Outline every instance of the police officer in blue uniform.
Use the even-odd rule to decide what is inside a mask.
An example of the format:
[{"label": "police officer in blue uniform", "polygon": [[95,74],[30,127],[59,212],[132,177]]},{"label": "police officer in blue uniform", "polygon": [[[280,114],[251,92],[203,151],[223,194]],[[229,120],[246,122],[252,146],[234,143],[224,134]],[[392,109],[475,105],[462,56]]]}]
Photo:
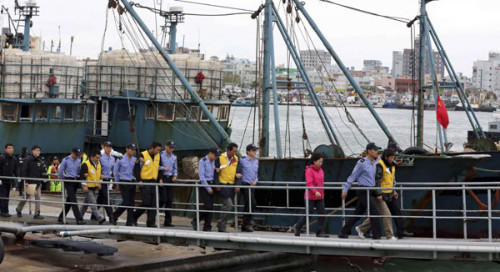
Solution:
[{"label": "police officer in blue uniform", "polygon": [[[160,171],[163,173],[161,178],[164,184],[171,184],[177,180],[178,173],[177,160],[177,156],[173,153],[175,149],[175,144],[173,140],[168,140],[165,146],[165,150],[160,153]],[[173,198],[173,194],[174,186],[160,186],[159,189],[159,208],[165,208],[165,214],[164,227],[173,227],[172,220],[172,213],[171,213]]]},{"label": "police officer in blue uniform", "polygon": [[[203,231],[211,231],[212,227],[211,222],[212,224],[213,212],[212,214],[215,194],[215,190],[211,187],[214,183],[215,163],[216,159],[220,156],[220,151],[215,147],[210,149],[209,153],[204,158],[200,160],[199,165],[199,176],[201,184],[205,186],[199,188],[199,193],[201,200],[203,203],[203,208],[204,212],[200,212],[199,217],[200,221],[204,221]],[[196,214],[191,222],[191,223],[194,230],[197,230]]]},{"label": "police officer in blue uniform", "polygon": [[251,225],[252,214],[247,214],[251,211],[255,211],[256,207],[255,193],[255,189],[253,187],[257,185],[258,177],[258,172],[259,162],[257,158],[256,158],[258,147],[253,144],[249,144],[246,148],[247,156],[242,157],[240,161],[242,173],[242,180],[241,195],[245,198],[244,211],[246,213],[243,217],[243,220],[241,228],[242,232],[253,232],[253,229]]},{"label": "police officer in blue uniform", "polygon": [[[102,174],[104,177],[103,181],[109,182],[112,181],[112,176],[114,169],[116,161],[115,157],[111,154],[112,148],[112,143],[108,141],[104,143],[104,152],[101,152],[100,162],[101,164]],[[112,206],[108,206],[109,202],[108,195],[111,184],[102,183],[98,195],[96,203],[99,205],[104,205],[104,209],[109,217],[109,222],[114,225],[116,225],[116,220],[113,215],[113,211],[111,207]]]},{"label": "police officer in blue uniform", "polygon": [[[78,180],[81,168],[81,158],[80,160],[81,151],[79,147],[73,147],[70,155],[64,158],[59,168],[58,173],[60,179],[73,180]],[[78,208],[76,193],[79,186],[79,184],[75,182],[63,182],[66,191],[67,197],[66,201],[65,208],[60,214],[58,219],[58,223],[63,223],[63,212],[67,215],[70,209],[72,209],[76,220],[77,225],[81,225],[86,224]]]},{"label": "police officer in blue uniform", "polygon": [[[376,164],[378,160],[378,150],[381,148],[370,142],[366,147],[367,156],[359,160],[345,184],[341,197],[345,199],[347,196],[348,191],[352,185],[354,181],[358,181],[358,186],[367,188],[376,186],[375,176],[376,174]],[[370,215],[379,215],[376,203],[377,199],[383,199],[380,190],[356,190],[356,194],[358,198],[354,215],[357,216],[349,218],[339,234],[339,238],[348,238],[352,228],[361,217],[358,216],[364,214],[368,207],[368,201],[370,201]],[[380,219],[377,217],[370,217],[370,221],[372,229],[373,239],[380,239],[381,235],[381,230]],[[369,194],[369,198],[366,196]]]},{"label": "police officer in blue uniform", "polygon": [[[137,161],[136,154],[136,145],[131,143],[127,145],[126,149],[126,153],[116,164],[114,168],[114,177],[116,182],[136,182],[136,179],[134,175],[134,167]],[[120,207],[115,210],[113,214],[113,217],[115,221],[122,215],[125,210],[127,211],[127,215],[126,226],[132,226],[135,220],[134,215],[135,195],[137,186],[134,184],[121,184],[117,186],[120,190],[122,198],[121,206],[132,207],[128,208]]]}]

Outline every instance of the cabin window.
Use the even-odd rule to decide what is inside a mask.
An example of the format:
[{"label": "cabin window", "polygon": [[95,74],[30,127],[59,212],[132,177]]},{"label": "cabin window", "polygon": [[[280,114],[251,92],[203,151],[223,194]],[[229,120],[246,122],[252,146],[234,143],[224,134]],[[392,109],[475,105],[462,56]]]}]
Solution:
[{"label": "cabin window", "polygon": [[496,130],[497,129],[497,125],[490,125],[490,130]]},{"label": "cabin window", "polygon": [[84,121],[85,117],[85,105],[79,105],[77,106],[76,107],[76,120],[79,121]]},{"label": "cabin window", "polygon": [[[201,121],[209,121],[208,115],[204,114],[206,113],[202,111],[201,116]],[[212,112],[212,107],[214,106],[210,105],[207,105],[208,110],[211,112]]]},{"label": "cabin window", "polygon": [[175,116],[175,120],[186,120],[187,116],[188,107],[186,105],[182,105],[180,104],[176,107]]},{"label": "cabin window", "polygon": [[149,120],[154,120],[155,116],[155,114],[154,105],[152,103],[148,103],[146,106],[146,109],[145,118]]},{"label": "cabin window", "polygon": [[69,105],[66,105],[65,109],[65,113],[64,120],[68,121],[72,121],[74,117],[73,106]]},{"label": "cabin window", "polygon": [[56,121],[61,121],[62,119],[62,110],[61,106],[54,106],[56,105],[52,106],[51,120]]},{"label": "cabin window", "polygon": [[17,121],[17,106],[16,104],[12,104],[4,103],[0,105],[1,109],[1,114],[0,119],[4,121],[8,121],[13,122]]},{"label": "cabin window", "polygon": [[200,107],[198,106],[191,106],[190,109],[190,120],[195,121],[197,121],[199,117],[199,113]]},{"label": "cabin window", "polygon": [[47,121],[48,119],[48,105],[44,105],[40,104],[37,106],[36,115],[36,121]]},{"label": "cabin window", "polygon": [[216,120],[219,120],[219,107],[215,105],[214,105],[211,112],[212,112],[212,114]]},{"label": "cabin window", "polygon": [[220,109],[220,121],[228,121],[229,110],[229,106],[222,106]]},{"label": "cabin window", "polygon": [[174,111],[175,107],[174,104],[157,104],[157,115],[158,115],[157,119],[163,121],[172,121],[173,119]]},{"label": "cabin window", "polygon": [[23,121],[32,121],[33,115],[33,105],[28,104],[24,104],[22,105],[21,106],[21,111],[20,120]]}]

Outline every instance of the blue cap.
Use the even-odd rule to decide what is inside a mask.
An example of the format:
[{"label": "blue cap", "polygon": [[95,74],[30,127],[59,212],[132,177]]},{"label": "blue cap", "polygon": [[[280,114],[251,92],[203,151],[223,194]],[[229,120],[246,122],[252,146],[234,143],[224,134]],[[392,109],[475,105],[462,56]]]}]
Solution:
[{"label": "blue cap", "polygon": [[168,140],[166,144],[166,146],[173,148],[175,148],[175,142],[172,140]]},{"label": "blue cap", "polygon": [[214,154],[214,155],[218,157],[219,155],[220,157],[220,152],[218,148],[216,147],[214,147],[210,149],[209,152]]},{"label": "blue cap", "polygon": [[136,145],[132,143],[130,143],[125,147],[128,149],[136,150]]},{"label": "blue cap", "polygon": [[366,150],[380,150],[381,148],[376,145],[376,144],[372,142],[370,143],[366,146]]}]

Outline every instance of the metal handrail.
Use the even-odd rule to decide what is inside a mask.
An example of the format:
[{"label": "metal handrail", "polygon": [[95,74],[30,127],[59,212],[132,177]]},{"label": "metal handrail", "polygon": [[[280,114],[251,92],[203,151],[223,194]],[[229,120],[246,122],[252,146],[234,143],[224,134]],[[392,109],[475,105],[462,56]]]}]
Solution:
[{"label": "metal handrail", "polygon": [[[390,188],[401,192],[401,204],[404,191],[432,191],[432,209],[409,209],[405,210],[401,206],[402,212],[412,212],[417,211],[425,213],[431,213],[431,215],[404,215],[398,216],[390,215],[391,218],[424,219],[433,219],[433,238],[437,240],[436,220],[471,220],[488,220],[488,241],[492,241],[492,220],[500,220],[500,217],[494,217],[492,213],[499,213],[500,211],[491,207],[491,190],[500,190],[500,182],[438,183],[434,186],[411,187],[420,184],[399,182],[397,187]],[[238,205],[238,195],[235,196],[235,211],[204,210],[200,208],[199,191],[200,187],[204,190],[206,186],[195,180],[180,179],[175,183],[152,183],[109,181],[97,181],[92,183],[104,184],[150,186],[155,186],[157,194],[156,207],[145,207],[127,206],[111,204],[108,191],[108,204],[100,204],[84,203],[88,206],[120,207],[127,208],[137,208],[145,210],[157,210],[157,223],[159,223],[159,213],[168,210],[174,212],[194,212],[198,221],[197,227],[199,231],[199,212],[222,213],[227,213],[235,216],[235,222],[237,228],[237,216],[249,214],[256,216],[306,216],[306,235],[309,235],[309,226],[308,193],[305,194],[305,207],[290,207],[287,203],[287,207],[265,206],[258,206],[259,211],[252,211],[250,206],[250,212],[237,211],[243,206]],[[488,210],[468,210],[464,204],[462,209],[455,210],[445,209],[437,209],[436,204],[436,191],[462,191],[464,200],[467,189],[486,190],[488,195]],[[195,188],[196,198],[194,203],[174,202],[178,206],[182,205],[188,207],[164,208],[159,207],[158,191],[161,186],[185,188]],[[304,182],[288,182],[260,181],[259,184],[275,184],[273,185],[260,185],[252,187],[257,190],[300,190],[321,189],[328,191],[343,189],[342,183],[336,182],[324,183],[336,186],[311,187],[304,187]],[[342,200],[342,207],[326,209],[332,211],[341,211],[341,214],[314,214],[315,217],[347,218],[356,216],[345,213],[354,209],[345,207],[345,200]],[[79,204],[65,201],[64,182],[77,183],[85,182],[84,180],[58,179],[62,182],[61,201],[41,200],[37,202],[48,204],[61,204],[63,209],[66,204]],[[360,187],[352,186],[351,190],[371,190],[382,189],[378,187]],[[241,185],[221,185],[209,185],[215,188],[240,188]],[[24,199],[18,198],[10,198],[10,200],[25,200],[31,204],[38,200],[26,199],[26,190],[24,190]],[[28,180],[48,182],[55,179],[43,178],[23,178]],[[262,209],[275,209],[277,208],[288,210],[291,212],[266,212]],[[19,177],[0,176],[0,179],[7,180],[22,179]],[[444,212],[449,213],[462,213],[462,216],[452,215],[437,215]],[[368,216],[381,218],[390,217],[385,215],[369,215],[369,207]],[[467,224],[464,224],[464,238],[467,238]],[[472,215],[478,213],[487,213],[487,216]],[[305,209],[305,214],[295,212]],[[66,222],[65,213],[62,221]],[[213,205],[217,207],[222,205]]]}]

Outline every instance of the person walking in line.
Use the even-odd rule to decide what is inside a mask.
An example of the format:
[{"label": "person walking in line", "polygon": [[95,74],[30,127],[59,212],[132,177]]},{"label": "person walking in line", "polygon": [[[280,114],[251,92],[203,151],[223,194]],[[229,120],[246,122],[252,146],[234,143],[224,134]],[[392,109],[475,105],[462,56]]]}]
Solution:
[{"label": "person walking in line", "polygon": [[[242,181],[241,194],[245,200],[244,209],[243,212],[248,213],[256,210],[255,189],[253,188],[257,185],[258,179],[258,172],[259,162],[257,158],[256,158],[258,147],[253,144],[249,144],[246,148],[247,155],[241,158],[240,162],[241,166],[242,174]],[[241,229],[244,232],[254,232],[253,228],[251,224],[252,215],[250,214],[244,214]]]},{"label": "person walking in line", "polygon": [[[113,149],[112,147],[112,143],[108,141],[104,143],[104,152],[101,152],[100,162],[102,169],[102,175],[104,176],[103,181],[108,182],[112,182],[113,173],[116,162],[115,158],[112,154]],[[109,203],[108,194],[109,196],[109,191],[112,187],[112,185],[107,183],[102,183],[99,192],[97,199],[98,209],[100,206],[104,206],[104,210],[108,216],[110,224],[116,225],[116,220],[113,216],[113,211]]]},{"label": "person walking in line", "polygon": [[8,178],[2,178],[0,186],[0,217],[11,217],[11,214],[9,212],[9,203],[10,193],[12,186],[16,183],[14,177],[18,177],[20,173],[20,169],[18,160],[14,155],[14,145],[8,142],[5,146],[5,153],[0,156],[0,175],[7,177],[13,177],[12,179]]},{"label": "person walking in line", "polygon": [[[381,148],[370,142],[366,147],[367,155],[356,163],[356,165],[344,186],[341,197],[345,199],[349,190],[354,182],[357,181],[359,187],[367,189],[360,190],[356,190],[356,194],[358,198],[356,208],[354,214],[356,216],[349,218],[339,234],[339,238],[348,238],[352,228],[365,212],[367,209],[369,200],[370,215],[378,216],[377,204],[377,200],[381,200],[382,196],[378,190],[369,190],[369,188],[376,186],[375,178],[377,161],[378,159],[378,150]],[[378,217],[369,217],[371,224],[373,236],[373,239],[380,239],[381,233],[380,221]]]},{"label": "person walking in line", "polygon": [[105,177],[102,174],[102,167],[100,163],[100,152],[96,150],[97,151],[92,152],[89,160],[82,164],[80,173],[80,177],[84,178],[86,182],[82,184],[82,188],[85,194],[85,198],[84,202],[81,207],[80,214],[84,216],[90,204],[90,208],[93,216],[99,224],[105,223],[105,219],[99,212],[97,205],[96,196],[99,190],[102,190],[102,186],[101,183],[94,183],[100,181]]},{"label": "person walking in line", "polygon": [[[215,166],[216,170],[214,180],[215,178],[215,185],[241,185],[241,167],[238,156],[236,154],[238,150],[238,145],[234,143],[230,143],[227,147],[225,152],[215,161]],[[229,213],[233,207],[233,199],[236,193],[241,192],[239,187],[234,188],[224,187],[225,188],[217,187],[218,195],[222,202],[222,210],[226,212],[221,214],[217,226],[219,232],[226,232],[227,220]]]},{"label": "person walking in line", "polygon": [[[305,171],[306,187],[324,187],[324,173],[322,169],[323,159],[322,154],[318,153],[313,153],[311,159],[311,165],[307,166]],[[313,214],[316,207],[317,214],[321,215],[325,215],[324,189],[311,188],[307,190],[304,195],[304,199],[308,202],[308,208],[309,216]],[[327,238],[329,236],[325,234],[324,228],[325,226],[325,217],[320,216],[318,219],[318,228],[316,232],[317,237]],[[306,217],[302,217],[296,225],[295,228],[295,236],[300,236],[301,231],[303,226],[306,221]]]},{"label": "person walking in line", "polygon": [[[402,214],[397,200],[399,196],[396,190],[390,189],[383,189],[379,192],[382,196],[382,200],[377,199],[377,208],[381,216],[388,216],[383,218],[383,222],[387,239],[397,240],[398,238],[401,239],[406,236],[403,226],[403,218],[398,217],[394,218],[396,225],[396,231],[397,239],[394,235],[392,225],[391,214],[397,216],[401,216]],[[396,154],[395,150],[389,148],[383,151],[382,159],[377,162],[376,179],[377,184],[376,187],[387,188],[392,188],[396,186],[395,172],[396,170],[395,160]],[[363,224],[355,228],[361,238],[365,238],[370,230],[370,222],[367,218],[363,223]]]},{"label": "person walking in line", "polygon": [[[162,183],[162,180],[158,178],[159,176],[160,158],[161,144],[157,142],[153,142],[148,150],[142,152],[139,159],[140,163],[139,165],[140,169],[140,183],[142,202],[141,207],[148,208],[156,208],[157,190],[153,184]],[[147,219],[146,223],[147,227],[156,227],[156,210],[154,209],[144,209],[136,209],[134,215],[135,219],[133,225],[137,225],[138,218],[145,212],[147,213]]]},{"label": "person walking in line", "polygon": [[[136,182],[136,178],[134,176],[134,167],[137,161],[136,154],[136,145],[131,143],[127,145],[126,149],[126,153],[116,164],[114,169],[114,173],[115,181],[120,183],[124,182],[129,183]],[[120,191],[122,198],[122,202],[118,208],[114,211],[113,216],[115,223],[125,210],[127,211],[127,215],[126,226],[133,226],[135,221],[134,214],[135,199],[136,189],[137,186],[134,184],[119,184],[118,187]]]},{"label": "person walking in line", "polygon": [[[162,175],[161,177],[163,184],[171,184],[177,181],[178,171],[177,160],[177,156],[173,153],[175,149],[175,145],[174,141],[170,140],[165,144],[165,150],[160,153],[160,171],[162,171]],[[172,220],[172,212],[171,212],[174,193],[173,195],[174,186],[164,186],[159,187],[160,198],[159,199],[159,208],[165,208],[165,214],[164,227],[173,227]]]},{"label": "person walking in line", "polygon": [[[215,161],[220,155],[218,148],[211,148],[208,154],[204,158],[200,160],[199,165],[199,176],[201,184],[205,186],[205,187],[199,189],[200,198],[203,203],[203,212],[200,211],[199,217],[200,221],[204,221],[203,230],[210,232],[212,228],[213,206],[215,193],[212,187],[214,183]],[[196,214],[191,222],[193,230],[197,231]]]},{"label": "person walking in line", "polygon": [[[36,180],[42,178],[43,178],[44,169],[43,164],[40,157],[41,149],[37,144],[32,147],[32,153],[24,161],[23,166],[21,170],[21,176],[25,178],[25,183],[26,195],[25,200],[21,200],[18,204],[16,211],[18,217],[22,217],[22,210],[25,205],[27,201],[31,196],[35,196],[35,213],[34,218],[39,220],[45,218],[40,215],[41,185],[41,180]],[[36,179],[28,179],[30,178],[38,178]]]},{"label": "person walking in line", "polygon": [[[82,163],[80,158],[81,152],[80,147],[73,147],[70,155],[64,158],[59,168],[58,174],[60,179],[65,180],[77,180],[79,179],[81,167]],[[76,225],[81,225],[86,224],[78,208],[76,193],[79,185],[77,182],[63,181],[64,186],[67,196],[64,210],[60,214],[58,218],[58,223],[63,223],[63,212],[66,216],[71,208],[76,220]]]}]

